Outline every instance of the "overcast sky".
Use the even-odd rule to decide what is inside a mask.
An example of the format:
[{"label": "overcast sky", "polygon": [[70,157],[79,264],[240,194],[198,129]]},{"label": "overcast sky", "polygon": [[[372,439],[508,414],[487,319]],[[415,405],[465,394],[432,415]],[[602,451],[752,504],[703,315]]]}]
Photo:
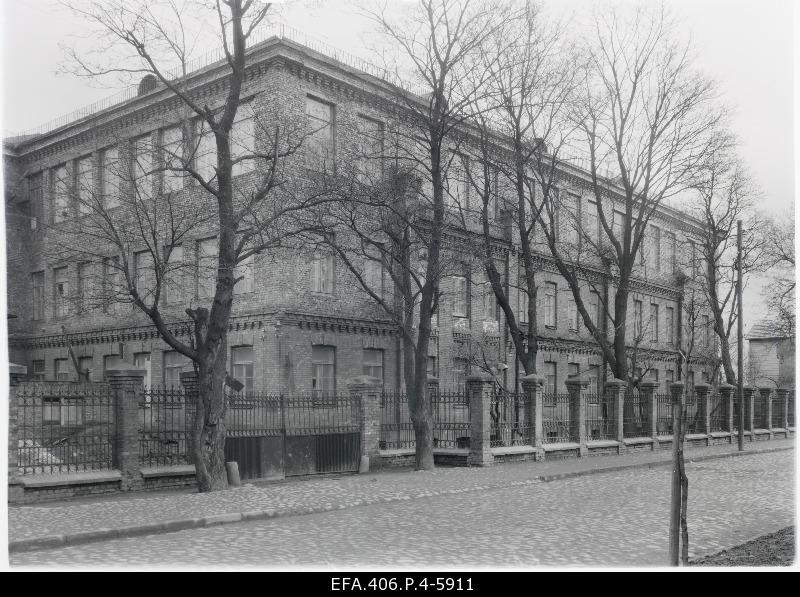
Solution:
[{"label": "overcast sky", "polygon": [[[668,0],[666,4],[684,25],[683,34],[692,38],[697,56],[697,65],[718,82],[726,105],[730,106],[732,125],[741,142],[741,154],[764,193],[763,205],[766,212],[779,213],[792,209],[794,196],[794,168],[793,143],[794,121],[793,32],[795,25],[792,0]],[[69,35],[86,31],[86,23],[68,13],[54,0],[3,0],[3,90],[2,131],[6,133],[26,131],[114,93],[114,89],[98,86],[85,79],[57,73],[58,66],[64,57],[58,43],[69,43]],[[357,55],[369,58],[369,24],[349,3],[318,1],[289,2],[280,9],[284,21],[316,38]],[[558,0],[544,3],[550,13],[571,16],[578,27],[581,20],[599,0]],[[757,308],[760,301],[759,293],[751,287],[747,303]]]}]

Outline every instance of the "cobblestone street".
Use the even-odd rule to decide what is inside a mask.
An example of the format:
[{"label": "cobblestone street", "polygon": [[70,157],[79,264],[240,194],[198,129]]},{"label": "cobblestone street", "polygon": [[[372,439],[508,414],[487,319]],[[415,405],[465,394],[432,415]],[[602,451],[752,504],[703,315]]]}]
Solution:
[{"label": "cobblestone street", "polygon": [[[545,482],[539,481],[492,487],[492,483],[474,484],[478,469],[441,470],[444,477],[461,475],[473,485],[470,491],[437,495],[421,490],[334,511],[258,521],[10,555],[12,566],[168,566],[355,567],[360,566],[427,567],[634,566],[660,566],[665,564],[670,467],[632,469]],[[688,465],[690,558],[712,553],[795,523],[794,450],[696,462]],[[497,475],[504,467],[495,467],[487,476]],[[346,480],[331,480],[332,485]]]}]

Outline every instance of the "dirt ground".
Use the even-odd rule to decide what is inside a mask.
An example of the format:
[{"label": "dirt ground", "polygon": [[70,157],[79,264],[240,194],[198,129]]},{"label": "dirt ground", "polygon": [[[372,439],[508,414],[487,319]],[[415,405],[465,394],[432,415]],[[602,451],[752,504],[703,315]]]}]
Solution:
[{"label": "dirt ground", "polygon": [[730,567],[743,566],[790,566],[794,563],[795,553],[795,538],[794,527],[789,527],[772,534],[761,536],[754,540],[716,554],[690,561],[690,565],[697,566],[726,566]]}]

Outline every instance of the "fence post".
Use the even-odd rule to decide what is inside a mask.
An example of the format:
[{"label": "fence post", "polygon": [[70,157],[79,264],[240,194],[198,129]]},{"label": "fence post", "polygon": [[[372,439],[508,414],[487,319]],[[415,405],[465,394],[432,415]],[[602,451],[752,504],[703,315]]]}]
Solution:
[{"label": "fence post", "polygon": [[361,449],[362,465],[358,472],[367,472],[381,469],[380,444],[380,418],[381,382],[377,378],[367,375],[360,375],[348,380],[347,386],[351,399],[360,400],[360,411]]},{"label": "fence post", "polygon": [[743,389],[745,427],[745,431],[750,431],[750,441],[754,441],[754,409],[755,395],[756,391],[755,388],[746,385]]},{"label": "fence post", "polygon": [[122,366],[105,370],[105,377],[110,386],[114,401],[114,406],[116,429],[113,458],[114,466],[122,473],[121,490],[126,491],[141,487],[143,483],[140,471],[139,450],[138,391],[142,386],[146,371],[138,369],[128,368]]},{"label": "fence post", "polygon": [[733,443],[734,430],[735,426],[734,415],[734,396],[735,386],[725,383],[721,383],[718,389],[720,396],[720,402],[725,405],[726,423],[726,430],[730,433],[729,442]]},{"label": "fence post", "polygon": [[586,434],[587,396],[588,378],[580,374],[575,374],[567,378],[565,382],[567,387],[570,399],[569,409],[570,413],[570,440],[579,443],[579,453],[581,457],[588,456],[588,447],[586,443]]},{"label": "fence post", "polygon": [[535,374],[531,374],[523,377],[521,381],[523,390],[527,404],[529,435],[528,443],[535,449],[535,461],[544,460],[545,454],[543,448],[543,398],[545,378]]},{"label": "fence post", "polygon": [[19,449],[18,430],[18,409],[17,388],[27,373],[27,367],[9,362],[9,425],[8,448],[8,503],[16,503],[22,501],[24,491],[18,480]]},{"label": "fence post", "polygon": [[618,449],[620,454],[625,453],[624,434],[624,402],[628,383],[622,380],[613,377],[608,379],[604,386],[606,394],[610,396],[609,403],[613,405],[613,412],[615,431],[615,439],[620,444]]},{"label": "fence post", "polygon": [[788,439],[788,405],[789,389],[785,388],[776,388],[776,399],[781,405],[781,422],[780,427],[786,431],[786,436]]},{"label": "fence post", "polygon": [[645,407],[650,425],[650,436],[653,440],[652,447],[653,451],[658,448],[658,408],[656,391],[658,387],[658,383],[653,381],[641,381],[639,384],[640,398],[640,403],[646,405]]},{"label": "fence post", "polygon": [[184,391],[185,424],[188,424],[187,445],[188,461],[194,464],[194,416],[198,398],[198,383],[197,374],[193,369],[189,371],[182,371],[179,375],[181,385]]},{"label": "fence post", "polygon": [[489,466],[493,464],[493,457],[490,444],[491,432],[491,421],[490,410],[492,394],[492,382],[489,376],[485,374],[469,375],[466,380],[466,385],[470,403],[470,452],[468,456],[468,465],[473,466]]},{"label": "fence post", "polygon": [[761,424],[758,428],[763,428],[769,430],[769,438],[770,440],[774,439],[774,435],[772,431],[772,402],[770,398],[772,391],[772,387],[759,387],[758,390],[761,396],[762,402],[762,407],[761,411],[762,419]]},{"label": "fence post", "polygon": [[702,431],[696,428],[695,433],[703,433],[708,435],[711,427],[710,422],[711,406],[710,402],[711,398],[711,387],[709,384],[700,382],[695,384],[694,389],[697,402],[697,417],[700,421],[702,426]]}]

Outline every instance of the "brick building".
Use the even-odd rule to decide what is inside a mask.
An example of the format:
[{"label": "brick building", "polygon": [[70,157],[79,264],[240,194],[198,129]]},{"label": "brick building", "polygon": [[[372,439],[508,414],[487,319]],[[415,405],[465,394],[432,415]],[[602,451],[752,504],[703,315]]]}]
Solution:
[{"label": "brick building", "polygon": [[[104,280],[103,263],[77,263],[58,255],[64,229],[81,213],[72,199],[84,185],[103,191],[114,177],[114,165],[147,150],[149,140],[181,139],[179,102],[163,87],[143,85],[138,95],[46,132],[5,140],[8,306],[15,318],[9,321],[10,361],[26,365],[32,379],[76,379],[68,352],[71,347],[82,369],[89,369],[94,379],[102,379],[102,370],[123,360],[148,370],[148,383],[174,385],[187,361],[162,342],[147,317],[128,304],[97,304],[82,299],[93,277]],[[401,387],[400,337],[394,325],[364,293],[333,256],[308,246],[299,245],[254,258],[243,267],[244,278],[237,288],[229,339],[229,371],[250,389],[294,393],[323,388],[344,391],[346,379],[365,373],[382,378],[386,388]],[[389,130],[399,113],[392,88],[382,80],[286,38],[271,38],[251,49],[246,86],[242,95],[253,118],[241,121],[234,132],[257,147],[261,141],[251,121],[276,110],[298,122],[314,120],[322,137],[311,142],[328,146],[332,162],[352,159],[360,124],[367,120]],[[680,377],[676,365],[681,336],[679,290],[674,273],[687,267],[699,223],[664,205],[652,218],[629,308],[639,340],[641,375],[665,384]],[[519,374],[502,317],[482,271],[465,261],[463,275],[449,276],[440,283],[443,295],[430,348],[429,370],[446,386],[461,385],[473,364],[476,347],[507,363],[506,384]],[[571,373],[586,372],[595,387],[602,378],[602,359],[578,316],[567,284],[559,277],[544,244],[538,246],[541,345],[538,364],[550,391],[564,391],[564,380]],[[163,309],[177,335],[186,334],[184,308],[201,303],[210,294],[200,272],[215,257],[214,229],[195,230],[181,245],[181,258],[194,273]],[[588,174],[576,167],[563,169],[559,191],[573,203],[582,225],[598,227],[590,198]],[[221,66],[218,62],[189,75],[193,85],[209,102],[222,101]],[[689,376],[711,380],[715,342],[705,314],[697,341],[703,346]],[[494,223],[495,253],[510,277],[518,270],[513,242],[500,214]],[[153,188],[188,194],[198,191],[189,181],[163,179]],[[606,283],[590,263],[584,268],[597,284]],[[525,312],[525,295],[512,293],[520,314]],[[589,296],[588,304],[602,317],[599,297]],[[451,230],[466,241],[474,229]],[[245,179],[249,175],[246,163],[237,175]],[[121,182],[118,193],[132,192]],[[134,249],[128,257],[135,262],[138,254]]]}]

